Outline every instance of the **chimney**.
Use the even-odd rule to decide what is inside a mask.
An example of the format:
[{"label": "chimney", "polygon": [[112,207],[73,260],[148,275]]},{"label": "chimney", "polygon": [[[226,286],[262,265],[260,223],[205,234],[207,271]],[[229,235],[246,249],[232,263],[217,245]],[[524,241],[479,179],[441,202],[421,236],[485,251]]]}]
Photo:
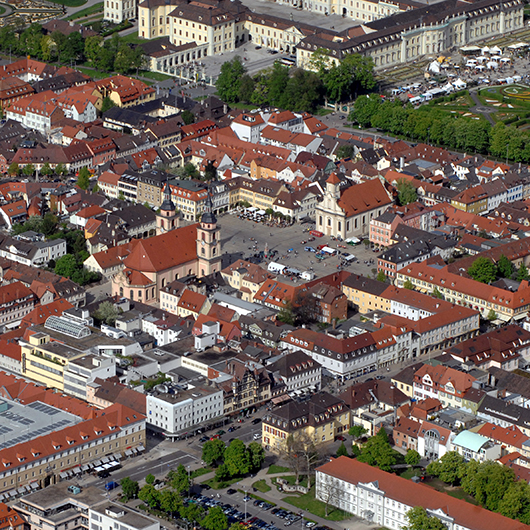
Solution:
[{"label": "chimney", "polygon": [[228,108],[226,104],[224,104],[223,107],[223,113],[226,115],[228,112]]}]

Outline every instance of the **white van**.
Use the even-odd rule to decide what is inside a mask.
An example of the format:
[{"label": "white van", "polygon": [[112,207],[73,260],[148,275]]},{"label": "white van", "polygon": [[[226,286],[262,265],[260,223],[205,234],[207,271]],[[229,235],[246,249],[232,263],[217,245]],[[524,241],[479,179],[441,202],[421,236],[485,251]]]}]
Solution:
[{"label": "white van", "polygon": [[256,433],[253,435],[253,439],[256,440],[260,440],[262,437],[261,433]]}]

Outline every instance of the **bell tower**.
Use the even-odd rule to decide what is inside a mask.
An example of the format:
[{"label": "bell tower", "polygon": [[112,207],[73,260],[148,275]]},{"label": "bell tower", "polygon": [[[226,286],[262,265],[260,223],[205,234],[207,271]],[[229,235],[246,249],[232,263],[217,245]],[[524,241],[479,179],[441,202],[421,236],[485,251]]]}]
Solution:
[{"label": "bell tower", "polygon": [[165,187],[163,194],[163,201],[160,207],[160,211],[156,215],[157,226],[156,233],[159,235],[170,231],[179,226],[179,216],[176,212],[176,209],[171,197],[171,190],[167,181]]},{"label": "bell tower", "polygon": [[200,277],[208,275],[221,270],[221,251],[220,228],[217,224],[216,216],[213,212],[213,207],[209,189],[203,213],[197,231],[197,249],[198,265],[197,276]]}]

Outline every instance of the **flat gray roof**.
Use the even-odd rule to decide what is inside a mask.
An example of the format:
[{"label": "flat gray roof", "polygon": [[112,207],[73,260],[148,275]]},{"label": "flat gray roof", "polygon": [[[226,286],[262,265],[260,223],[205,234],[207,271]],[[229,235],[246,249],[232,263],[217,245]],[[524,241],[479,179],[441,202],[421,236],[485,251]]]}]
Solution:
[{"label": "flat gray roof", "polygon": [[118,505],[110,502],[108,502],[92,509],[92,511],[102,514],[109,515],[109,512],[116,515],[114,515],[116,522],[128,525],[138,529],[145,528],[157,524],[156,520],[147,517],[122,505]]},{"label": "flat gray roof", "polygon": [[85,420],[70,413],[38,401],[26,405],[16,402],[8,400],[0,399],[0,449],[13,446],[17,444],[31,440],[57,430],[61,430],[68,426],[72,426]]}]

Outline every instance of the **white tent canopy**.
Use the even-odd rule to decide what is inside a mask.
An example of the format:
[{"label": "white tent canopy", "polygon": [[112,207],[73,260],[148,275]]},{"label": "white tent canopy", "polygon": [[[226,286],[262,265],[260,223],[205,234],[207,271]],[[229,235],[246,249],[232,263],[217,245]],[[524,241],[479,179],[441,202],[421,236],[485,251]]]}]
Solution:
[{"label": "white tent canopy", "polygon": [[507,48],[511,50],[516,50],[524,48],[529,46],[529,44],[524,42],[518,42],[520,43],[513,44],[508,46]]},{"label": "white tent canopy", "polygon": [[498,63],[494,61],[489,61],[491,62],[488,62],[486,66],[487,66],[488,69],[494,69],[498,68]]},{"label": "white tent canopy", "polygon": [[480,63],[482,63],[486,61],[487,61],[488,58],[486,56],[482,55],[477,57],[477,61]]},{"label": "white tent canopy", "polygon": [[438,62],[436,61],[432,61],[434,62],[431,62],[428,68],[429,72],[436,74],[440,73],[440,66]]},{"label": "white tent canopy", "polygon": [[502,50],[497,46],[493,46],[495,47],[490,48],[490,54],[501,54],[502,52]]},{"label": "white tent canopy", "polygon": [[482,54],[490,53],[490,48],[487,46],[486,46],[481,49]]},{"label": "white tent canopy", "polygon": [[481,65],[477,65],[476,69],[479,71],[483,71],[485,68],[485,66]]},{"label": "white tent canopy", "polygon": [[507,57],[503,57],[499,60],[503,63],[507,63],[511,61],[511,59]]}]

